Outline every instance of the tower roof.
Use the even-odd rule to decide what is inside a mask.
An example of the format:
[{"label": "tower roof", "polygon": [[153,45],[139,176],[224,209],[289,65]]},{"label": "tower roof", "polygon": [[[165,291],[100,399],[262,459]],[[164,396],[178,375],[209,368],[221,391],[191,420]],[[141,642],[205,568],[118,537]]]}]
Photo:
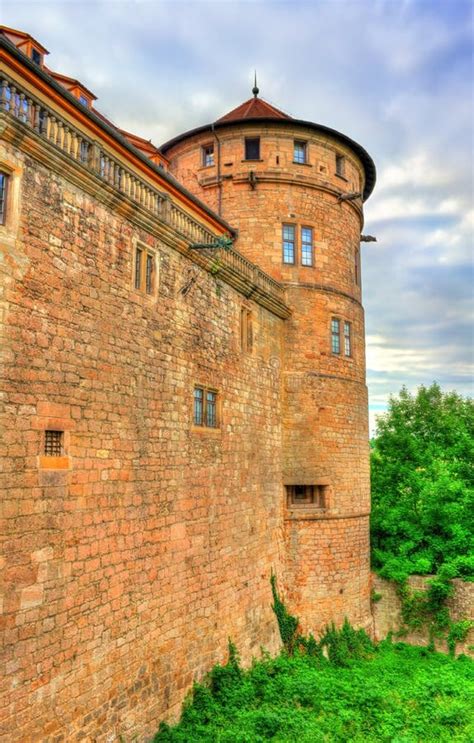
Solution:
[{"label": "tower roof", "polygon": [[271,118],[292,120],[292,117],[255,95],[218,119],[216,123],[232,122],[247,119],[256,119],[263,118],[267,119]]}]

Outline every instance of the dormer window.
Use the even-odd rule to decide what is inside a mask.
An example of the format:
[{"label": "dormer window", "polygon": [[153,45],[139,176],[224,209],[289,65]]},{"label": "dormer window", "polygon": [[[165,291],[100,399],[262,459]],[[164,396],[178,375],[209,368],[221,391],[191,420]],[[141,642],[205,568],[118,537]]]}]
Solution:
[{"label": "dormer window", "polygon": [[83,105],[87,107],[89,107],[90,103],[89,99],[85,96],[82,94],[80,94],[79,97],[79,102]]},{"label": "dormer window", "polygon": [[260,137],[254,137],[252,138],[245,138],[245,160],[260,160]]},{"label": "dormer window", "polygon": [[36,48],[32,47],[31,52],[31,58],[33,62],[39,66],[41,66],[42,62],[42,55]]}]

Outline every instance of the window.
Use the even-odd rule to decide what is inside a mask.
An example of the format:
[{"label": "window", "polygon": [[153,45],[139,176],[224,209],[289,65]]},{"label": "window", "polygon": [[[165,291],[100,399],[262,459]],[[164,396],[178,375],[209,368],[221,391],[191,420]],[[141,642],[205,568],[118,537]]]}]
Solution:
[{"label": "window", "polygon": [[317,485],[286,485],[288,502],[288,506],[310,505],[319,508],[323,508],[327,507],[327,485]]},{"label": "window", "polygon": [[331,349],[333,354],[340,354],[340,320],[332,317],[331,324]]},{"label": "window", "polygon": [[217,402],[218,394],[215,390],[202,387],[194,387],[194,400],[193,419],[194,425],[203,427],[218,428],[218,415]]},{"label": "window", "polygon": [[351,324],[348,322],[344,322],[344,353],[347,357],[351,356]]},{"label": "window", "polygon": [[85,96],[81,94],[79,96],[79,102],[83,105],[87,107],[89,106],[89,99]]},{"label": "window", "polygon": [[312,228],[308,227],[301,227],[301,264],[304,266],[313,266],[313,232]]},{"label": "window", "polygon": [[355,282],[357,286],[360,286],[360,250],[357,246],[355,250],[354,267],[354,272]]},{"label": "window", "polygon": [[344,177],[345,175],[345,160],[344,156],[336,154],[336,174],[339,176]]},{"label": "window", "polygon": [[63,452],[63,431],[51,430],[46,430],[45,435],[44,452],[45,456],[54,457],[58,457],[62,456]]},{"label": "window", "polygon": [[6,220],[7,200],[8,186],[9,178],[8,174],[0,171],[0,224],[4,225]]},{"label": "window", "polygon": [[307,145],[305,141],[300,141],[294,140],[294,162],[300,164],[304,164],[308,161],[306,160],[307,154]]},{"label": "window", "polygon": [[260,137],[254,138],[245,138],[245,160],[260,160]]},{"label": "window", "polygon": [[134,279],[134,289],[152,296],[155,292],[156,278],[155,280],[156,270],[156,261],[155,254],[143,246],[137,246],[135,252]]},{"label": "window", "polygon": [[41,65],[42,60],[42,56],[40,52],[36,49],[32,47],[31,54],[31,58],[34,63],[38,65]]},{"label": "window", "polygon": [[214,145],[210,144],[202,147],[202,165],[206,167],[214,165]]},{"label": "window", "polygon": [[282,232],[283,246],[283,263],[290,264],[295,264],[295,226],[290,224],[284,224]]},{"label": "window", "polygon": [[241,350],[245,352],[251,353],[253,345],[252,311],[246,307],[242,307],[241,310],[240,324],[241,340]]}]

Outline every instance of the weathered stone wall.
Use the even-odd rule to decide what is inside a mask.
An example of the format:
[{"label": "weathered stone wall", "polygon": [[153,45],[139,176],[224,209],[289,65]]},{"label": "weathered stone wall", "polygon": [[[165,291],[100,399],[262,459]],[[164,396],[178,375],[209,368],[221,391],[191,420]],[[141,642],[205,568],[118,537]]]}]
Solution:
[{"label": "weathered stone wall", "polygon": [[[394,583],[383,579],[373,574],[373,591],[381,596],[380,600],[373,602],[374,635],[376,640],[383,640],[389,632],[397,633],[401,626],[401,603],[396,591],[396,587]],[[474,620],[474,584],[457,579],[453,580],[454,592],[448,601],[451,618],[455,621],[466,619]],[[426,629],[416,632],[411,632],[400,639],[414,645],[427,645],[429,641]],[[471,630],[464,643],[458,643],[455,653],[462,653],[474,655],[471,648],[474,642],[474,630]],[[409,577],[409,586],[415,590],[425,590],[427,581],[434,576],[414,576]],[[436,649],[444,652],[448,651],[445,641],[435,640]]]},{"label": "weathered stone wall", "polygon": [[[5,741],[109,741],[151,736],[161,718],[176,715],[189,685],[225,656],[230,636],[247,662],[263,646],[276,652],[279,642],[271,608],[270,571],[282,572],[281,423],[281,390],[282,320],[250,301],[254,317],[254,348],[251,354],[241,352],[239,320],[243,297],[223,282],[217,292],[216,279],[174,250],[11,147],[2,148],[0,157],[19,166],[21,192],[18,233],[1,241],[2,307],[1,493],[6,535],[2,547],[4,659],[3,728]],[[160,283],[155,301],[132,289],[134,239],[157,251]],[[219,389],[222,422],[218,430],[198,430],[192,426],[193,383]],[[64,469],[44,469],[41,465],[45,428],[65,431]],[[179,291],[193,276],[194,280],[185,296]]]},{"label": "weathered stone wall", "polygon": [[[370,504],[367,393],[365,382],[365,340],[358,257],[362,219],[361,199],[339,203],[338,194],[363,190],[363,167],[353,152],[330,136],[324,136],[306,126],[276,123],[235,122],[215,131],[219,142],[205,131],[176,143],[168,152],[171,170],[179,180],[216,210],[220,206],[222,216],[238,229],[237,249],[287,287],[287,302],[293,314],[285,324],[283,368],[282,497],[286,507],[285,485],[325,485],[326,503],[323,509],[299,504],[296,508],[285,508],[284,528],[286,549],[285,592],[292,610],[300,617],[304,631],[318,632],[330,619],[341,623],[347,615],[357,626],[371,626],[369,591],[370,578],[368,517]],[[331,319],[335,317],[351,325],[351,356],[331,353]],[[294,224],[296,236],[296,259],[294,265],[282,263],[282,225]],[[301,227],[313,228],[313,266],[301,266]],[[260,161],[244,161],[244,139],[253,136],[260,136]],[[294,140],[307,141],[307,164],[293,163]],[[213,141],[215,165],[202,168],[202,146]],[[336,153],[345,157],[345,177],[336,174]]]}]

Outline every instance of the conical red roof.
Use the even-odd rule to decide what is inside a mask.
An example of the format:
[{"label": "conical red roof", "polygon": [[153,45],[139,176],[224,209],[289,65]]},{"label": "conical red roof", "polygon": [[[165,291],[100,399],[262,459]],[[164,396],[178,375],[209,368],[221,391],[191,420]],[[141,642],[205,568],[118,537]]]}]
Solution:
[{"label": "conical red roof", "polygon": [[216,123],[235,121],[244,119],[263,118],[270,118],[291,120],[293,118],[276,108],[262,99],[254,96],[226,114],[218,119]]}]

